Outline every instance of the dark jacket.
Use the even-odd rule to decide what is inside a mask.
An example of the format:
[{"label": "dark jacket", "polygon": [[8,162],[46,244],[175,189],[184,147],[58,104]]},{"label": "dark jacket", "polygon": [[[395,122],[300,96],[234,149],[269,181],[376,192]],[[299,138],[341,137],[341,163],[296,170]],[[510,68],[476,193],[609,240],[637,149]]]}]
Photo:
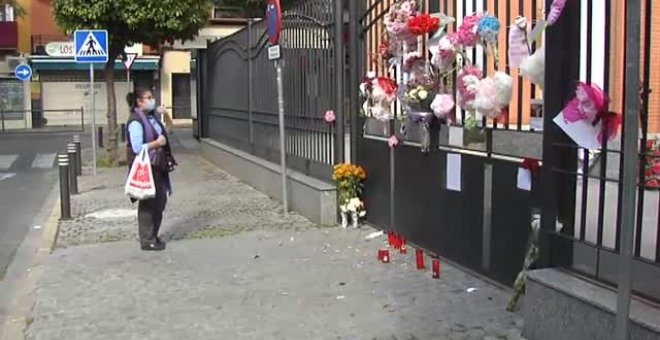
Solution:
[{"label": "dark jacket", "polygon": [[[126,133],[127,149],[126,147],[128,165],[129,171],[137,154],[133,150],[131,142],[130,133],[128,127],[132,122],[136,121],[142,125],[143,131],[143,144],[151,142],[157,138],[158,134],[155,128],[150,124],[149,122],[147,128],[140,118],[135,112],[131,112],[126,124]],[[168,156],[172,155],[169,138],[166,129],[160,121],[156,120],[160,126],[167,143],[163,148],[164,154]],[[164,169],[158,169],[154,166],[152,171],[160,171],[163,179],[164,179],[167,192],[171,194],[171,184],[168,170]],[[152,133],[155,138],[151,140],[148,140],[146,128],[152,129]]]}]

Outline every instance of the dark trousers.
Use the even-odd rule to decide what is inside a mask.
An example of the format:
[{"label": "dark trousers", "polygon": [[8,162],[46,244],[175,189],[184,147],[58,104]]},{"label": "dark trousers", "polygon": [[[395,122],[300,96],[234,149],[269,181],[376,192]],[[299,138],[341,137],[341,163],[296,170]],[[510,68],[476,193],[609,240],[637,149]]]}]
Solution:
[{"label": "dark trousers", "polygon": [[164,177],[164,175],[154,171],[154,180],[156,188],[156,196],[150,199],[139,201],[138,208],[138,227],[140,242],[143,244],[155,243],[162,222],[163,214],[167,201],[167,196]]}]

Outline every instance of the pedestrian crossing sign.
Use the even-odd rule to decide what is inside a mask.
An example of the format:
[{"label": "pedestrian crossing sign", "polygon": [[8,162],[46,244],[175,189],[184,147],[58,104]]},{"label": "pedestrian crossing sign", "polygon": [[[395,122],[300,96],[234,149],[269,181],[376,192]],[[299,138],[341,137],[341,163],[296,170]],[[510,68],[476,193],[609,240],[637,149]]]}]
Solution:
[{"label": "pedestrian crossing sign", "polygon": [[75,61],[78,63],[106,63],[108,60],[108,32],[105,30],[76,30],[74,34],[75,56]]}]

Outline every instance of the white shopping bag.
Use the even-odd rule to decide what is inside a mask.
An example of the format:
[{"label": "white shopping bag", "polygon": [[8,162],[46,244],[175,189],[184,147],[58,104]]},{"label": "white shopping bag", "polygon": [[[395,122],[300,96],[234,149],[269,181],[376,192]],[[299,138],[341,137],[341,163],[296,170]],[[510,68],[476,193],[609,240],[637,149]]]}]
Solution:
[{"label": "white shopping bag", "polygon": [[151,164],[148,153],[147,147],[145,145],[134,160],[129,173],[125,186],[125,194],[132,198],[139,200],[143,200],[155,197],[156,191],[154,179]]}]

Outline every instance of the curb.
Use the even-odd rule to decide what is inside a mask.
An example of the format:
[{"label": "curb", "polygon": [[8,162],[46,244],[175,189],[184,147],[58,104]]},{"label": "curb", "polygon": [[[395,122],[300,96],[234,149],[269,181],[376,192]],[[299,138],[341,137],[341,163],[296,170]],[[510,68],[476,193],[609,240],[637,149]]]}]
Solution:
[{"label": "curb", "polygon": [[60,199],[58,198],[55,203],[49,216],[44,226],[44,229],[40,244],[38,251],[40,253],[45,253],[49,254],[53,252],[56,246],[59,233],[59,227],[58,208],[60,204]]},{"label": "curb", "polygon": [[[21,246],[27,257],[23,259],[24,263],[17,269],[24,273],[20,274],[9,283],[10,297],[7,308],[10,311],[0,323],[0,340],[16,340],[25,339],[26,332],[31,323],[30,312],[34,303],[33,294],[43,271],[43,265],[47,257],[54,251],[59,231],[59,200],[57,186],[49,193],[49,198],[41,209],[44,219],[42,231],[39,235],[34,235],[34,240],[29,240],[28,235]],[[52,207],[48,207],[53,203]]]}]

